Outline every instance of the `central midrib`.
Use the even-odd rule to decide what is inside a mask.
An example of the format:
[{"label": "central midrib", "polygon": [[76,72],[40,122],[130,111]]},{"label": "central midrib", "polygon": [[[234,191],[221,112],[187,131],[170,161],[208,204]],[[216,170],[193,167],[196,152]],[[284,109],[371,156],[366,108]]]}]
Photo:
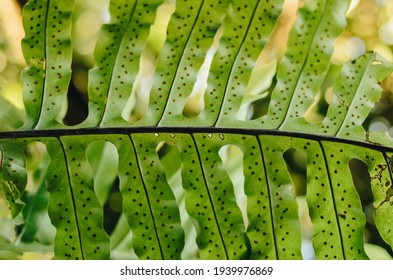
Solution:
[{"label": "central midrib", "polygon": [[391,147],[363,141],[336,137],[332,135],[322,135],[299,132],[288,131],[272,129],[259,129],[220,127],[174,127],[146,126],[141,127],[109,127],[79,128],[50,129],[42,130],[25,130],[0,132],[0,139],[30,138],[53,137],[87,135],[98,135],[119,134],[128,135],[146,133],[146,134],[169,133],[192,134],[198,133],[215,134],[229,134],[260,135],[258,136],[269,135],[286,137],[301,138],[320,142],[325,141],[349,144],[381,151],[388,151],[393,152],[393,146]]}]

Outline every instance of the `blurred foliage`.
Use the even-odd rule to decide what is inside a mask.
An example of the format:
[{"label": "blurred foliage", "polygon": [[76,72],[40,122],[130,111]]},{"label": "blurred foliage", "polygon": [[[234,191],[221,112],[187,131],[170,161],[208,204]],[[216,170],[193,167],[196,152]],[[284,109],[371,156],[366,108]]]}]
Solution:
[{"label": "blurred foliage", "polygon": [[[51,224],[47,212],[48,195],[45,187],[44,175],[50,159],[42,145],[30,145],[26,151],[26,162],[28,169],[28,188],[22,199],[26,206],[20,218],[21,222],[16,227],[0,193],[0,259],[51,259],[53,255],[53,243],[55,230]],[[331,78],[335,76],[339,67],[345,61],[354,59],[368,51],[375,50],[393,62],[393,0],[353,0],[348,13],[348,27],[336,42],[332,61],[338,68],[332,67],[329,71]],[[0,0],[0,118],[6,122],[0,123],[0,130],[8,130],[21,126],[24,116],[20,72],[24,66],[24,61],[20,46],[20,41],[24,34],[21,21],[21,8],[26,1]],[[80,123],[87,115],[87,104],[88,70],[94,66],[94,48],[101,25],[109,20],[108,6],[109,0],[76,0],[76,7],[73,17],[73,73],[68,95],[69,106],[64,122],[70,125]],[[104,216],[105,229],[111,237],[112,257],[119,259],[132,258],[132,234],[122,213],[121,201],[116,174],[118,156],[114,146],[101,141],[90,145],[87,151],[89,162],[95,175],[95,187],[100,201],[104,206]],[[375,230],[372,214],[369,210],[371,193],[363,163],[355,161],[350,166],[355,184],[359,191],[367,218],[366,238],[367,242],[366,250],[370,257],[376,259],[389,259],[393,253],[390,248],[383,243]],[[307,245],[311,237],[311,226],[304,197],[306,180],[306,170],[303,155],[295,150],[288,150],[284,157],[299,199],[299,214],[303,222],[304,256],[312,259],[313,254]],[[287,33],[295,18],[296,8],[302,5],[303,0],[287,0],[283,14],[270,42],[262,52],[256,66],[270,63],[281,58],[286,48]],[[385,93],[364,124],[369,131],[388,130],[393,137],[393,76],[381,83]],[[180,202],[185,197],[182,192],[178,151],[168,143],[164,143],[157,151],[171,186]],[[233,184],[242,185],[244,181],[241,153],[236,147],[229,147],[219,152]],[[312,117],[317,119],[323,116],[333,95],[329,89],[331,82],[327,78],[325,89],[319,96],[314,105],[310,110]],[[196,252],[196,245],[189,241],[183,254],[185,258],[194,259]],[[192,224],[186,234],[187,240],[195,240]],[[257,104],[254,118],[258,116],[258,110],[265,110],[264,104]],[[240,190],[237,195],[239,205],[244,204]],[[182,215],[187,215],[183,206]]]}]

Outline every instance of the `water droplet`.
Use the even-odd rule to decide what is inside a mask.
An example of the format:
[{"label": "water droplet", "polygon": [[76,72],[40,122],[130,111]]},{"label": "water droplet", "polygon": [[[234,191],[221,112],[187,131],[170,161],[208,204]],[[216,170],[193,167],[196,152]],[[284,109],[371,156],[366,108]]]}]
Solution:
[{"label": "water droplet", "polygon": [[226,139],[225,138],[224,134],[219,134],[220,139],[222,140]]}]

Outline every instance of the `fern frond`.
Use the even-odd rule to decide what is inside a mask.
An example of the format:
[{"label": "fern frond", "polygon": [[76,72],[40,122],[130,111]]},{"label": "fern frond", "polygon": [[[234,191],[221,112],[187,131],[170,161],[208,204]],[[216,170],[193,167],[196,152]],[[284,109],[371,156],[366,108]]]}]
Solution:
[{"label": "fern frond", "polygon": [[[195,232],[196,256],[202,259],[302,259],[302,220],[299,216],[299,197],[305,195],[312,231],[312,241],[316,259],[368,259],[364,246],[366,216],[351,168],[353,159],[367,166],[375,224],[382,239],[393,249],[392,217],[392,141],[386,132],[367,132],[362,125],[381,96],[380,82],[392,74],[393,65],[376,53],[369,53],[338,66],[331,63],[334,43],[346,27],[346,11],[350,1],[332,0],[307,1],[298,11],[297,18],[290,32],[285,55],[260,63],[261,54],[277,28],[284,1],[257,0],[239,1],[175,1],[137,1],[111,0],[109,9],[112,20],[103,26],[95,50],[95,66],[89,72],[89,115],[85,121],[73,127],[66,127],[61,121],[71,73],[72,48],[70,33],[73,1],[45,0],[30,0],[23,13],[26,36],[22,43],[27,66],[23,73],[26,122],[19,130],[0,133],[2,192],[16,220],[24,206],[21,197],[26,190],[25,146],[37,141],[45,145],[50,157],[45,183],[50,196],[48,210],[52,224],[56,227],[55,256],[59,259],[111,259],[111,234],[104,226],[105,203],[88,158],[89,145],[99,141],[113,144],[118,153],[117,175],[122,201],[122,219],[129,221],[123,235],[132,234],[132,248],[139,259],[181,259],[191,233],[185,222],[191,221]],[[301,156],[306,186],[305,193],[300,193],[287,161],[290,152]],[[325,115],[311,122],[307,115],[314,103],[330,87],[332,96]],[[240,166],[236,180],[226,164],[225,157],[231,158],[234,149]],[[252,109],[263,103],[265,107],[255,114]],[[171,176],[178,176],[178,188],[173,184]],[[169,145],[176,157],[164,150]]]}]

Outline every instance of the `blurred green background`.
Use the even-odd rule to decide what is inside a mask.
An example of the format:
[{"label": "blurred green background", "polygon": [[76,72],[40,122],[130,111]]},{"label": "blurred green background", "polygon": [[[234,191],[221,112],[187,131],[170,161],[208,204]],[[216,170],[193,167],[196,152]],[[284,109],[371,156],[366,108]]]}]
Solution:
[{"label": "blurred green background", "polygon": [[[48,195],[44,179],[46,169],[50,160],[44,145],[36,143],[28,146],[26,150],[26,161],[28,176],[28,187],[21,200],[26,206],[20,215],[13,220],[7,205],[0,194],[0,259],[53,259],[53,243],[55,230],[51,224],[47,212]],[[348,28],[336,41],[332,64],[341,66],[345,61],[355,59],[367,51],[374,50],[393,62],[393,0],[353,0],[348,12]],[[22,84],[20,73],[25,63],[21,51],[20,42],[24,35],[21,23],[21,10],[26,1],[0,0],[0,131],[13,129],[23,124],[24,106],[22,98]],[[87,86],[88,70],[94,66],[93,52],[101,25],[109,21],[108,0],[76,0],[76,8],[73,17],[73,72],[68,94],[68,106],[63,122],[71,126],[86,119],[88,103]],[[131,239],[132,235],[121,212],[121,197],[118,187],[117,174],[117,151],[113,145],[102,142],[94,142],[87,151],[90,164],[95,173],[95,188],[100,201],[104,206],[105,217],[104,221],[105,229],[111,237],[112,258],[117,259],[137,258],[132,249]],[[350,166],[355,184],[359,191],[367,218],[367,223],[365,237],[367,254],[374,259],[391,259],[393,255],[392,249],[384,243],[375,229],[371,203],[372,199],[367,169],[361,161],[351,161]],[[304,155],[294,150],[289,150],[284,155],[298,198],[300,208],[299,215],[302,219],[304,244],[303,256],[312,260],[313,254],[311,243],[311,226],[304,197],[306,169]],[[286,47],[287,33],[295,17],[296,9],[304,4],[302,0],[287,0],[279,24],[274,33],[270,42],[262,52],[258,63],[265,64],[283,55]],[[387,130],[393,137],[393,76],[382,83],[383,93],[382,98],[363,125],[369,131]],[[184,196],[180,184],[181,180],[179,171],[180,165],[177,150],[165,142],[156,148],[166,172],[168,181],[173,188],[180,205],[182,217],[188,217],[182,205]],[[227,171],[235,185],[243,185],[242,160],[239,149],[231,145],[223,148],[220,154]],[[318,121],[326,112],[332,94],[327,86],[307,115],[310,121]],[[184,258],[192,259],[197,257],[197,249],[195,243],[195,232],[189,220],[183,219],[188,242],[183,254]],[[241,200],[241,191],[237,191],[240,208],[244,207]],[[263,109],[263,104],[258,108],[254,108],[254,114]]]}]

